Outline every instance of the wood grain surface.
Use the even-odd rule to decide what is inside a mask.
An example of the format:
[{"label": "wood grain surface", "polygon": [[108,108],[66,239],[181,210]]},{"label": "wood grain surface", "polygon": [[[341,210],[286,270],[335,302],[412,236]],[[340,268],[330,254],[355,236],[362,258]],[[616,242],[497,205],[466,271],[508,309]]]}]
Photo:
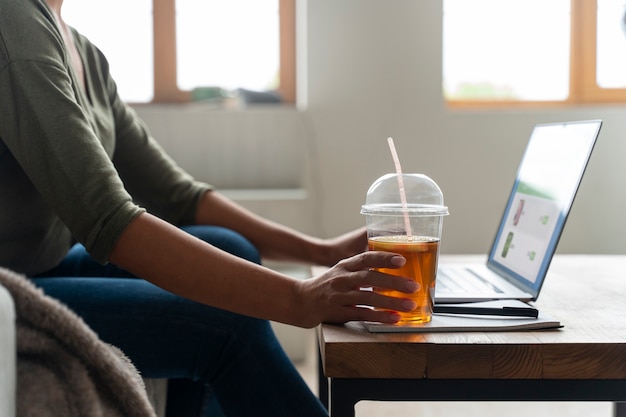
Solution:
[{"label": "wood grain surface", "polygon": [[[351,322],[344,325],[323,324],[317,328],[324,372],[327,377],[347,378],[514,379],[626,379],[626,255],[556,255],[541,293],[534,305],[562,322],[564,328],[541,331],[372,334],[368,332],[360,322]],[[482,262],[485,258],[480,256],[442,256],[441,262]],[[323,269],[314,269],[314,275]]]}]

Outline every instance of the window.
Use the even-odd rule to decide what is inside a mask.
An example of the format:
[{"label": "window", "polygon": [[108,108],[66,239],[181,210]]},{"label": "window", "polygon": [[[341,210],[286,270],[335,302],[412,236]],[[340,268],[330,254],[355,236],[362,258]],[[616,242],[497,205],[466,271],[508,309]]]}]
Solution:
[{"label": "window", "polygon": [[105,8],[94,0],[65,2],[63,11],[66,22],[75,27],[101,48],[109,60],[112,74],[118,84],[121,97],[129,102],[182,102],[191,100],[190,91],[197,87],[220,87],[226,89],[243,88],[260,91],[277,89],[285,102],[295,102],[295,0],[131,0],[109,0]]},{"label": "window", "polygon": [[470,2],[463,0],[444,0],[443,45],[443,89],[446,100],[454,105],[499,104],[538,104],[608,102],[626,101],[626,37],[624,17],[626,0],[474,0]]},{"label": "window", "polygon": [[[626,89],[626,0],[597,0],[596,42],[590,45],[592,52],[595,45],[596,61],[596,87],[605,91]],[[595,22],[591,21],[590,26]]]},{"label": "window", "polygon": [[151,0],[108,0],[103,8],[101,3],[97,3],[93,0],[69,1],[64,3],[62,12],[66,23],[74,27],[88,38],[105,53],[110,64],[111,72],[117,83],[120,92],[125,100],[136,102],[146,102],[151,100],[153,93],[153,83],[154,79],[152,67],[153,49],[153,41],[152,37],[153,25],[151,14]]}]

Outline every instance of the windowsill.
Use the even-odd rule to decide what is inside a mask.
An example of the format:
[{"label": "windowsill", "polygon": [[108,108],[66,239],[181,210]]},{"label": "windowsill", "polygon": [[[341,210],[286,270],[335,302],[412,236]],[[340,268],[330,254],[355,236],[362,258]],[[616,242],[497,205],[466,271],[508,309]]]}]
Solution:
[{"label": "windowsill", "polygon": [[205,101],[199,101],[195,102],[171,103],[166,102],[134,103],[129,103],[130,106],[134,108],[167,108],[180,110],[184,109],[217,111],[230,112],[260,111],[271,110],[279,110],[290,111],[297,110],[297,106],[293,103],[242,104],[228,104]]},{"label": "windowsill", "polygon": [[180,97],[170,100],[163,100],[140,103],[128,103],[132,106],[141,107],[139,106],[162,105],[168,106],[199,107],[221,110],[243,110],[251,108],[268,108],[284,107],[291,108],[295,107],[295,103],[288,100],[283,100],[279,92],[271,91],[255,91],[243,89],[239,89],[230,91],[215,87],[200,87],[190,92],[185,92],[186,94]]},{"label": "windowsill", "polygon": [[302,200],[306,200],[308,196],[307,190],[303,188],[271,189],[218,189],[215,190],[235,201],[273,201]]},{"label": "windowsill", "polygon": [[498,100],[448,100],[443,102],[449,110],[517,110],[550,109],[578,108],[589,107],[598,107],[602,106],[615,107],[624,106],[625,102],[616,100],[616,101],[601,100],[597,101],[577,101],[573,100],[551,101],[530,101]]}]

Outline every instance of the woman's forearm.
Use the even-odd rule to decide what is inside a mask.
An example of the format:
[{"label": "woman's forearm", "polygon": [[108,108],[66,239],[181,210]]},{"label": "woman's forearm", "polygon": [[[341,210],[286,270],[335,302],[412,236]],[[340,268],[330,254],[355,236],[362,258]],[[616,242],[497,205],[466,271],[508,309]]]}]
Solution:
[{"label": "woman's forearm", "polygon": [[151,282],[160,287],[184,297],[220,308],[256,317],[300,325],[297,313],[298,295],[295,285],[295,280],[263,267],[228,254],[208,244],[149,214],[145,213],[139,216],[127,227],[113,250],[110,261]]},{"label": "woman's forearm", "polygon": [[261,217],[249,211],[215,191],[209,191],[203,195],[198,205],[196,220],[198,224],[209,224],[222,226],[237,231],[251,241],[257,248],[263,258],[304,262],[314,264],[330,266],[343,259],[363,251],[366,247],[365,233],[364,229],[351,232],[334,240],[326,240],[313,237],[299,232],[293,229]]}]

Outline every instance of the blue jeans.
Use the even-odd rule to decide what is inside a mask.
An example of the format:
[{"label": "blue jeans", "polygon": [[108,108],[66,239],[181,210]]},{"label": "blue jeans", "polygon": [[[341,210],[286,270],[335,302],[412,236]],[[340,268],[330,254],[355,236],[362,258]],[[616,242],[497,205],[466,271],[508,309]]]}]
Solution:
[{"label": "blue jeans", "polygon": [[[144,378],[169,378],[166,414],[171,417],[225,416],[328,416],[326,410],[308,387],[281,348],[268,321],[251,318],[208,306],[179,297],[112,265],[101,265],[91,259],[82,245],[75,245],[61,264],[52,270],[31,279],[48,295],[61,301],[81,317],[104,341],[120,348],[133,362]],[[258,251],[249,241],[231,230],[210,226],[190,226],[182,229],[218,247],[253,262],[260,263]]]}]

